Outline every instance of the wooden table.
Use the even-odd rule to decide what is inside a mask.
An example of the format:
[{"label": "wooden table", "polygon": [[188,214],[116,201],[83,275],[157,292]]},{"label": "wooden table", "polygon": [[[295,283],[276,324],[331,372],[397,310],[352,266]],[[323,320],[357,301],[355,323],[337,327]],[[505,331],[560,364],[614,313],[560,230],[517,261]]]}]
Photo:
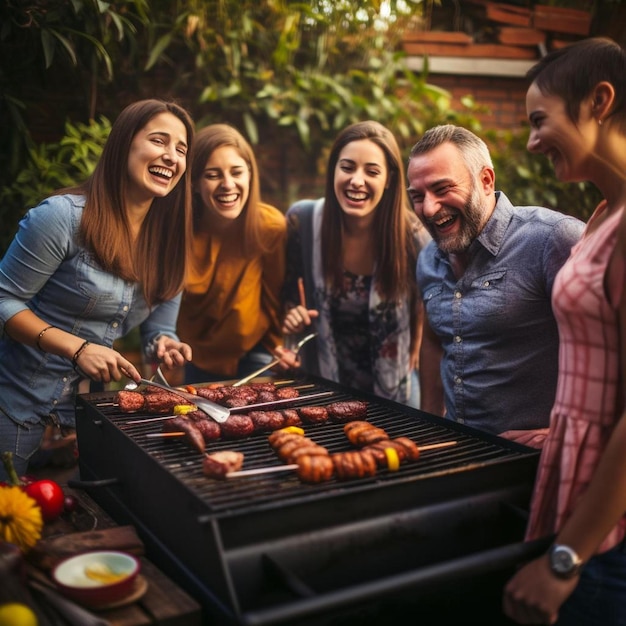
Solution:
[{"label": "wooden table", "polygon": [[40,618],[40,626],[68,626],[74,623],[50,605],[45,596],[32,585],[41,583],[53,590],[53,584],[49,576],[52,567],[60,560],[81,551],[117,549],[133,554],[141,560],[141,575],[148,585],[145,593],[135,601],[126,605],[91,612],[113,626],[138,626],[149,625],[172,626],[198,626],[202,623],[201,606],[162,572],[143,555],[143,544],[131,526],[118,526],[85,492],[70,489],[63,481],[55,477],[66,493],[74,496],[77,501],[76,511],[64,514],[60,519],[45,525],[42,538],[35,548],[28,554],[28,585],[18,585],[27,588],[17,591],[15,599],[31,605]]}]

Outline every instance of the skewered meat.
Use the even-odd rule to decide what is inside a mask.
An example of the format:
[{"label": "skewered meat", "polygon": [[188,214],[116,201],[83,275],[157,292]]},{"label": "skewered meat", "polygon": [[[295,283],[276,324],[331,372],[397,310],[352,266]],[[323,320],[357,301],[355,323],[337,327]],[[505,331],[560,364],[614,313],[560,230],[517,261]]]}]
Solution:
[{"label": "skewered meat", "polygon": [[344,427],[344,431],[351,443],[356,446],[361,447],[389,438],[386,432],[381,428],[377,427],[366,421],[353,421],[347,423]]},{"label": "skewered meat", "polygon": [[264,391],[275,392],[276,390],[276,386],[274,382],[269,381],[267,382],[260,382],[250,383],[250,386],[258,392]]},{"label": "skewered meat", "polygon": [[228,473],[240,470],[243,464],[244,457],[243,453],[235,451],[226,450],[214,452],[210,454],[206,454],[203,460],[203,473],[207,476],[214,478],[224,478]]},{"label": "skewered meat", "polygon": [[164,421],[163,428],[164,432],[181,432],[185,434],[185,439],[190,445],[201,453],[205,453],[205,442],[202,434],[195,424],[185,416],[177,416],[177,417]]},{"label": "skewered meat", "polygon": [[406,453],[406,457],[408,461],[415,461],[419,458],[420,452],[419,448],[416,443],[407,437],[400,437],[390,440],[400,446]]},{"label": "skewered meat", "polygon": [[373,455],[366,450],[355,450],[336,453],[330,456],[333,463],[336,476],[340,479],[360,478],[374,476],[377,470],[377,464]]},{"label": "skewered meat", "polygon": [[193,421],[195,425],[201,433],[205,442],[207,443],[219,440],[222,434],[220,425],[212,419],[207,419],[206,415],[201,411],[196,411],[187,415]]},{"label": "skewered meat", "polygon": [[164,414],[173,412],[174,406],[184,404],[186,403],[181,397],[171,392],[160,390],[154,393],[146,393],[144,397],[145,408],[147,412],[154,413]]},{"label": "skewered meat", "polygon": [[269,442],[279,458],[284,461],[290,463],[295,463],[300,456],[328,456],[328,451],[323,447],[304,435],[286,431],[282,431],[276,431],[269,436]]},{"label": "skewered meat", "polygon": [[199,396],[217,403],[221,402],[224,398],[225,394],[222,387],[197,387],[197,395]]},{"label": "skewered meat", "polygon": [[[262,402],[271,402],[281,399],[299,398],[299,391],[292,387],[277,389],[274,383],[257,383],[238,387],[219,385],[212,385],[194,388],[198,396],[232,408],[239,408]],[[136,412],[142,410],[148,412],[162,414],[172,412],[174,406],[183,404],[184,400],[174,392],[170,392],[152,387],[148,387],[144,392],[134,392],[120,391],[117,395],[117,402],[123,412]]]},{"label": "skewered meat", "polygon": [[271,431],[275,431],[281,428],[285,425],[285,418],[281,411],[262,411],[250,411],[247,415],[252,419],[256,432]]},{"label": "skewered meat", "polygon": [[261,403],[268,402],[272,402],[276,400],[276,395],[274,391],[264,390],[260,390],[257,396],[257,402]]},{"label": "skewered meat", "polygon": [[296,471],[298,477],[302,482],[313,483],[318,483],[327,481],[332,478],[334,471],[334,465],[329,455],[303,455],[298,460],[298,467]]},{"label": "skewered meat", "polygon": [[222,434],[224,437],[237,438],[242,438],[251,435],[254,431],[254,424],[251,418],[245,414],[231,414],[226,421],[220,425]]},{"label": "skewered meat", "polygon": [[144,395],[135,391],[120,390],[117,395],[117,403],[121,411],[129,413],[140,411],[144,409]]},{"label": "skewered meat", "polygon": [[312,424],[318,424],[326,422],[329,418],[329,413],[326,407],[322,406],[311,406],[307,407],[301,407],[297,409],[298,413],[303,421]]},{"label": "skewered meat", "polygon": [[299,397],[299,391],[293,387],[284,387],[282,388],[276,388],[275,394],[277,399],[288,399],[295,398]]},{"label": "skewered meat", "polygon": [[224,400],[226,405],[234,407],[237,406],[244,406],[257,402],[258,392],[249,386],[242,386],[240,387],[231,387],[224,392],[225,396]]},{"label": "skewered meat", "polygon": [[284,420],[284,427],[293,426],[299,426],[303,423],[298,413],[295,409],[282,409],[281,412],[283,416]]},{"label": "skewered meat", "polygon": [[367,409],[368,403],[363,401],[355,400],[351,400],[332,403],[326,406],[331,419],[337,422],[344,422],[365,419],[367,416]]}]

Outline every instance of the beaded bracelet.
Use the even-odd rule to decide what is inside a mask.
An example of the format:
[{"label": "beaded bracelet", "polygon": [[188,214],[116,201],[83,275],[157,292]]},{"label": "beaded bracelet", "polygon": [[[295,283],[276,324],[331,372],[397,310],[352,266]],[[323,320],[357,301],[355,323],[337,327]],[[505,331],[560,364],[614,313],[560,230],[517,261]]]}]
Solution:
[{"label": "beaded bracelet", "polygon": [[36,345],[39,350],[43,352],[45,352],[41,346],[40,342],[46,332],[54,327],[53,325],[49,325],[43,329],[38,335],[36,341]]},{"label": "beaded bracelet", "polygon": [[85,340],[83,343],[75,353],[72,359],[72,362],[75,368],[77,365],[77,360],[82,353],[89,344],[90,346],[90,341]]}]

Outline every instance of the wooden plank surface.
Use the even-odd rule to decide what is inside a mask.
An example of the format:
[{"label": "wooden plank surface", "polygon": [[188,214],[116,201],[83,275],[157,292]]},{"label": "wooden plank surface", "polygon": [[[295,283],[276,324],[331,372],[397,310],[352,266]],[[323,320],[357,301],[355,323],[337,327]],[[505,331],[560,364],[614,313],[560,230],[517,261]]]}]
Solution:
[{"label": "wooden plank surface", "polygon": [[[137,555],[141,562],[141,575],[147,586],[143,595],[129,604],[104,610],[89,610],[94,614],[108,621],[111,626],[142,626],[147,625],[170,626],[199,626],[202,622],[201,606],[145,557],[143,543],[132,526],[118,526],[85,492],[70,489],[63,484],[64,491],[75,496],[78,502],[76,510],[45,526],[43,538],[28,556],[28,560],[31,576],[38,583],[55,590],[50,573],[55,564],[68,556],[91,550],[120,550]],[[40,615],[51,617],[48,622],[42,620],[41,625],[67,626],[70,622],[49,605],[41,594],[33,591],[30,595],[39,606],[34,607]]]}]

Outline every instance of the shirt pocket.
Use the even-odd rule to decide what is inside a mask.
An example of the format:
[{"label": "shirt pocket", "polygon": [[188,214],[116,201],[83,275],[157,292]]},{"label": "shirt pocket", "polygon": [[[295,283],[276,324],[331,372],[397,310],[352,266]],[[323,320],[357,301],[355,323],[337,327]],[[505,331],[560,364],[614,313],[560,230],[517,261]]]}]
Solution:
[{"label": "shirt pocket", "polygon": [[89,308],[107,306],[112,308],[112,310],[116,310],[122,298],[124,281],[105,271],[101,267],[92,255],[84,251],[79,254],[76,264],[76,279],[78,291],[89,301]]},{"label": "shirt pocket", "polygon": [[442,303],[442,298],[443,286],[439,284],[425,290],[423,294],[423,300],[426,313],[429,323],[433,328],[439,326],[441,321]]},{"label": "shirt pocket", "polygon": [[491,272],[478,277],[473,280],[471,284],[471,290],[468,297],[469,301],[470,309],[473,315],[484,317],[498,316],[504,314],[506,310],[506,270],[501,270],[496,272]]}]

